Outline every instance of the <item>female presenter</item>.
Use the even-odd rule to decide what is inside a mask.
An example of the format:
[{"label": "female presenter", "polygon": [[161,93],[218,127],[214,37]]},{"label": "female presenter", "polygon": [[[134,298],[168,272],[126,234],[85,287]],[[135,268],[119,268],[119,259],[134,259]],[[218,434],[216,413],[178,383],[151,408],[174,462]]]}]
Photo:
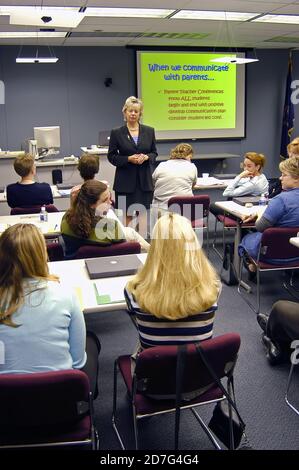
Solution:
[{"label": "female presenter", "polygon": [[157,154],[154,128],[139,123],[143,109],[143,104],[141,100],[133,96],[126,99],[122,110],[126,124],[121,127],[111,131],[108,154],[108,159],[116,168],[114,184],[113,188],[116,193],[116,207],[122,209],[125,216],[126,225],[130,222],[135,211],[138,211],[139,232],[145,237],[147,233],[146,219],[147,221],[147,209],[149,209],[153,196],[153,188],[152,175]]}]

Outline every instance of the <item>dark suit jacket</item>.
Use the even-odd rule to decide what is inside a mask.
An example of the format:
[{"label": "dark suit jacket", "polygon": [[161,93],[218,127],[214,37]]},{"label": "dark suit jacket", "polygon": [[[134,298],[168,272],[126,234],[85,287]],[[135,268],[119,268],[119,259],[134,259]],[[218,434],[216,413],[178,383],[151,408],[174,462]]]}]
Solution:
[{"label": "dark suit jacket", "polygon": [[[116,192],[127,193],[132,193],[136,190],[137,178],[139,178],[141,188],[145,191],[153,191],[152,175],[157,154],[154,129],[148,126],[139,124],[139,136],[137,146],[130,134],[126,125],[111,131],[108,154],[108,159],[116,168],[114,184],[113,188]],[[149,156],[149,160],[140,165],[133,164],[128,161],[128,156],[139,153],[143,153]]]}]

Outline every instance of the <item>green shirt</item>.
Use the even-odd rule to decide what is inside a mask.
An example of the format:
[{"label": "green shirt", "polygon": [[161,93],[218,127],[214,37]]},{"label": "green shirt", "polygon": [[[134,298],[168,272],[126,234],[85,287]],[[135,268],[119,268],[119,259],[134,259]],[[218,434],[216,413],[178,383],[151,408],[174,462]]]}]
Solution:
[{"label": "green shirt", "polygon": [[64,240],[65,246],[66,257],[72,257],[81,246],[91,244],[110,245],[113,243],[121,242],[125,240],[125,235],[120,224],[117,220],[108,218],[97,218],[97,224],[91,231],[88,238],[82,238],[73,231],[68,222],[65,214],[62,219],[61,224],[61,232]]}]

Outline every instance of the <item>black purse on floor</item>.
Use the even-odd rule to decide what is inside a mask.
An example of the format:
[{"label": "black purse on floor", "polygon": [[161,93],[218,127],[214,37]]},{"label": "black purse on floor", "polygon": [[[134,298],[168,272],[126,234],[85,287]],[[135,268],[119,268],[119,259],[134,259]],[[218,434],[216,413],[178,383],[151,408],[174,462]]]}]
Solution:
[{"label": "black purse on floor", "polygon": [[[219,440],[229,449],[236,449],[240,444],[243,435],[245,435],[245,424],[240,415],[235,404],[234,388],[233,377],[231,380],[234,401],[230,396],[224,387],[212,368],[209,364],[205,355],[199,344],[197,342],[196,348],[201,357],[201,358],[215,382],[221,390],[226,399],[217,403],[214,409],[213,414],[208,426]],[[230,427],[230,412],[232,416],[232,430]]]}]

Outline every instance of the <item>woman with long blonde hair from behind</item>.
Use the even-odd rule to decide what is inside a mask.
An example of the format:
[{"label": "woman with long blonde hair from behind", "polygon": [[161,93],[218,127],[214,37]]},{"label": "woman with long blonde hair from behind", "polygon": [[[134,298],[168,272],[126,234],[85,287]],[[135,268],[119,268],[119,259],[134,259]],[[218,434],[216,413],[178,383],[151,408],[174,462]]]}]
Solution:
[{"label": "woman with long blonde hair from behind", "polygon": [[125,295],[129,311],[135,318],[140,338],[141,347],[145,348],[153,346],[185,343],[210,339],[213,333],[213,322],[221,286],[217,274],[202,250],[198,240],[189,220],[177,214],[168,213],[160,218],[154,227],[152,243],[145,264],[126,286]]},{"label": "woman with long blonde hair from behind", "polygon": [[0,340],[4,346],[4,361],[0,361],[0,374],[7,373],[28,373],[70,369],[82,369],[89,377],[92,391],[96,394],[97,351],[94,343],[98,344],[92,336],[88,335],[87,346],[88,350],[86,356],[86,332],[84,318],[75,294],[72,290],[60,285],[58,277],[49,273],[46,244],[43,235],[37,227],[31,224],[17,224],[7,228],[0,238]]}]

